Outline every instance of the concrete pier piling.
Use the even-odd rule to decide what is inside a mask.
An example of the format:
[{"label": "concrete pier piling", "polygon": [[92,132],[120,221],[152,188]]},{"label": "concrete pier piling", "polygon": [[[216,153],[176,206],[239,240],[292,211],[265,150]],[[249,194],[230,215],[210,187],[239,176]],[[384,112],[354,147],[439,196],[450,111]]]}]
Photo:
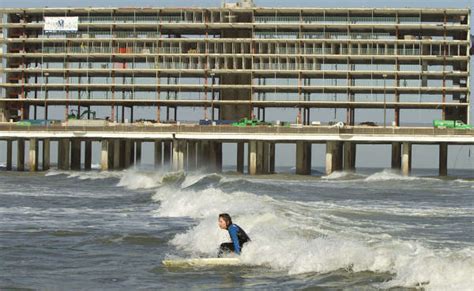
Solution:
[{"label": "concrete pier piling", "polygon": [[23,139],[18,139],[17,142],[17,170],[20,171],[24,171],[25,169],[25,140]]},{"label": "concrete pier piling", "polygon": [[311,150],[312,144],[307,142],[297,142],[296,145],[296,174],[303,175],[310,175],[311,173]]},{"label": "concrete pier piling", "polygon": [[71,170],[77,171],[81,170],[81,140],[79,139],[72,139],[71,142]]},{"label": "concrete pier piling", "polygon": [[391,153],[392,151],[391,160],[391,168],[395,170],[400,170],[401,168],[401,149],[402,143],[398,142],[393,142],[391,145]]},{"label": "concrete pier piling", "polygon": [[50,144],[50,139],[43,139],[42,165],[42,170],[44,171],[48,171],[50,168],[50,162],[51,164],[50,157],[51,153]]},{"label": "concrete pier piling", "polygon": [[244,159],[245,143],[243,142],[238,142],[237,145],[237,151],[236,155],[237,155],[236,167],[237,172],[243,174],[244,172]]},{"label": "concrete pier piling", "polygon": [[446,143],[440,143],[439,146],[439,176],[447,176],[448,174],[447,164],[448,162],[448,144]]},{"label": "concrete pier piling", "polygon": [[344,161],[343,166],[343,170],[346,171],[355,171],[356,159],[356,144],[351,142],[344,142],[343,145],[343,151],[344,149],[343,158]]},{"label": "concrete pier piling", "polygon": [[101,163],[101,169],[102,171],[106,171],[109,170],[109,140],[104,139],[104,140],[101,141],[101,154],[100,156],[101,160],[100,165]]},{"label": "concrete pier piling", "polygon": [[33,139],[35,138],[29,140],[29,168],[30,172],[34,172],[38,170],[38,163],[37,165],[38,159],[38,143],[37,139]]},{"label": "concrete pier piling", "polygon": [[85,153],[84,162],[84,169],[87,170],[91,170],[92,168],[92,141],[88,140],[84,141],[85,147],[84,155]]},{"label": "concrete pier piling", "polygon": [[155,169],[160,169],[162,168],[163,156],[163,151],[162,142],[161,140],[158,140],[154,141],[154,163]]},{"label": "concrete pier piling", "polygon": [[[57,137],[66,130],[55,132],[48,136],[46,131],[38,134],[34,131],[21,138],[12,138],[11,135],[2,137],[2,141],[6,141],[6,169],[12,171],[13,165],[14,146],[16,146],[16,170],[25,171],[25,157],[27,153],[28,170],[33,172],[40,170],[47,171],[51,164],[51,142],[57,142],[57,162],[59,170],[91,170],[94,146],[94,142],[100,142],[100,170],[119,170],[138,165],[145,159],[147,163],[154,163],[156,170],[193,171],[198,169],[205,172],[221,172],[223,161],[223,146],[234,143],[236,150],[236,168],[238,173],[245,173],[244,167],[247,161],[247,172],[251,175],[262,175],[275,173],[276,149],[278,143],[295,145],[296,167],[296,175],[311,175],[312,144],[325,142],[326,147],[325,156],[326,175],[338,171],[355,171],[357,144],[368,144],[368,139],[374,144],[384,144],[390,146],[391,168],[400,170],[402,175],[410,175],[412,164],[412,146],[420,144],[439,145],[439,176],[448,176],[448,145],[457,144],[472,144],[472,137],[464,132],[453,136],[439,136],[438,132],[433,137],[416,134],[393,138],[396,141],[387,141],[386,130],[378,141],[374,139],[373,131],[363,139],[355,140],[355,135],[350,138],[345,134],[343,138],[335,139],[334,136],[324,135],[324,139],[312,139],[306,138],[295,140],[292,135],[286,140],[274,140],[267,137],[251,138],[255,129],[249,130],[249,135],[242,137],[225,133],[222,139],[216,137],[214,130],[203,139],[197,138],[191,131],[176,138],[177,134],[166,135],[160,131],[155,137],[143,136],[139,138],[120,133],[113,137],[101,138],[82,135],[78,138],[76,132],[66,137]],[[151,152],[154,152],[154,160],[149,160],[148,151],[143,151],[143,145],[149,141],[153,146]],[[25,141],[29,143],[25,148]],[[25,132],[19,131],[18,135]]]},{"label": "concrete pier piling", "polygon": [[12,164],[13,146],[12,148],[13,141],[9,139],[8,141],[7,139],[6,152],[7,156],[6,157],[6,161],[7,161],[6,165],[6,169],[7,171],[11,171],[13,167],[12,168]]},{"label": "concrete pier piling", "polygon": [[402,170],[402,174],[405,176],[409,176],[410,172],[411,172],[412,154],[412,144],[407,142],[405,142],[403,143],[402,152],[402,156],[401,160],[402,164],[401,166]]}]

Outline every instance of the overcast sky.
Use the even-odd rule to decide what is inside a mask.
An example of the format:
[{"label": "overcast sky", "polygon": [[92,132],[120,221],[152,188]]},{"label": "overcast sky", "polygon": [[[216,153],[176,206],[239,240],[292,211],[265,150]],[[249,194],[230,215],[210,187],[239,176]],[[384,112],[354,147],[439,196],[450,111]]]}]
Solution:
[{"label": "overcast sky", "polygon": [[[325,1],[305,0],[280,1],[259,0],[255,2],[257,6],[268,7],[331,7],[372,8],[377,7],[398,8],[402,7],[433,8],[473,8],[473,0],[457,0],[453,1],[439,0],[424,1],[414,0],[400,0],[396,1],[378,0],[374,1],[358,0]],[[82,7],[86,6],[101,7],[161,7],[165,6],[184,7],[209,7],[220,6],[223,1],[217,0],[163,0],[159,1],[143,0],[116,0],[112,1],[96,0],[67,1],[61,0],[44,0],[40,1],[24,0],[0,0],[0,7]],[[357,167],[390,167],[390,146],[358,146]],[[450,146],[448,167],[455,168],[474,169],[474,146]],[[437,167],[438,159],[438,153],[437,146],[414,146],[414,167],[431,168]],[[428,112],[420,113],[420,111],[415,111],[404,114],[402,110],[402,118],[414,123],[428,123],[432,120],[439,117],[435,114]],[[280,146],[277,149],[278,165],[294,165],[294,147]],[[293,120],[295,112],[290,110],[284,111],[272,111],[267,113],[267,119]],[[324,148],[320,146],[314,146],[313,155],[313,166],[322,166],[324,161]],[[381,112],[366,111],[364,115],[364,120],[372,120],[380,123],[383,115]],[[235,164],[234,146],[224,146],[225,156],[229,155],[234,158],[225,160],[225,163]],[[325,110],[317,113],[322,120],[333,119],[332,111]],[[345,111],[340,110],[335,117],[340,120],[344,120]],[[152,149],[145,145],[144,154],[150,154]],[[154,110],[148,111],[144,110],[142,114],[147,117]],[[393,120],[393,115],[390,111],[387,115],[387,120]],[[474,111],[471,105],[471,124],[473,124]],[[4,144],[0,142],[0,152],[4,152]],[[471,20],[471,35],[473,32],[474,21]],[[4,155],[0,155],[0,163],[5,161]],[[471,73],[473,69],[473,63],[471,59]],[[190,114],[196,114],[194,109]],[[135,115],[141,115],[140,110]],[[57,116],[63,116],[60,111]],[[374,159],[374,154],[380,158]],[[225,1],[229,3],[236,1]]]}]

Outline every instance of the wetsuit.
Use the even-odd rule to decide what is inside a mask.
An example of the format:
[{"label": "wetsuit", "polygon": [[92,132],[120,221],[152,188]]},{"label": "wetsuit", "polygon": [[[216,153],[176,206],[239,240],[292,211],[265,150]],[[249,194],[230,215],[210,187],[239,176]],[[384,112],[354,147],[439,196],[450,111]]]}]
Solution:
[{"label": "wetsuit", "polygon": [[222,243],[220,246],[219,250],[218,257],[221,257],[224,253],[229,252],[234,252],[239,255],[244,244],[250,240],[249,236],[246,233],[242,228],[235,224],[231,224],[227,229],[231,238],[232,242],[230,243]]}]

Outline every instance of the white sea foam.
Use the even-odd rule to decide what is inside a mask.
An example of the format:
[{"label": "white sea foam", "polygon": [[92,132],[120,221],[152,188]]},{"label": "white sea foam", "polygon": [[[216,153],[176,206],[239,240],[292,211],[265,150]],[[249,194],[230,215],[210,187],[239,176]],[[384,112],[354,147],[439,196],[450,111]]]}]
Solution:
[{"label": "white sea foam", "polygon": [[45,175],[45,176],[49,176],[66,175],[68,179],[69,178],[76,178],[82,180],[96,180],[114,178],[120,178],[124,175],[124,171],[73,171],[53,170],[49,170]]},{"label": "white sea foam", "polygon": [[350,174],[347,172],[339,171],[335,171],[330,174],[325,176],[320,177],[323,179],[330,180],[335,180],[347,177]]},{"label": "white sea foam", "polygon": [[399,286],[410,287],[422,286],[434,290],[467,290],[474,285],[474,250],[470,248],[455,251],[447,249],[441,250],[433,250],[418,242],[397,240],[388,235],[378,238],[351,235],[350,226],[335,226],[329,230],[324,227],[324,210],[315,208],[311,211],[311,205],[278,200],[245,192],[226,193],[218,189],[210,188],[200,191],[164,187],[159,189],[152,199],[161,202],[154,215],[166,217],[188,216],[198,220],[198,224],[187,231],[176,235],[170,243],[190,255],[203,255],[214,256],[219,243],[229,240],[227,233],[217,228],[217,215],[222,212],[229,212],[233,217],[234,221],[243,227],[253,240],[246,245],[242,254],[242,258],[246,264],[268,266],[274,269],[285,270],[290,274],[296,274],[312,272],[324,273],[340,269],[347,269],[355,272],[366,271],[381,272],[393,274],[393,279],[375,287],[387,288]]},{"label": "white sea foam", "polygon": [[364,180],[370,182],[377,181],[381,181],[402,180],[410,181],[419,180],[429,180],[436,181],[440,179],[424,177],[410,176],[405,176],[401,175],[398,171],[396,171],[389,169],[385,169],[385,170],[373,174],[365,178]]}]

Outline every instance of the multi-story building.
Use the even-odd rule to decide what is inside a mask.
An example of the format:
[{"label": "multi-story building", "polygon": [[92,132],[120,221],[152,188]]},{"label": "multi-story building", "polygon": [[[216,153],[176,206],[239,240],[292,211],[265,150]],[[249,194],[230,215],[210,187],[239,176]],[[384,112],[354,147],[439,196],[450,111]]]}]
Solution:
[{"label": "multi-story building", "polygon": [[203,109],[203,118],[237,119],[263,113],[266,108],[298,108],[302,123],[310,122],[311,108],[341,108],[347,112],[346,123],[355,124],[357,110],[374,109],[393,112],[395,125],[401,125],[404,110],[439,110],[442,119],[459,119],[469,123],[470,9],[463,9],[277,8],[258,8],[248,1],[212,8],[17,8],[1,9],[3,34],[2,43],[3,74],[0,85],[4,93],[0,98],[0,119],[26,119],[41,116],[47,119],[50,106],[63,108],[65,116],[73,109],[83,111],[92,107],[108,108],[112,120],[137,119],[133,114],[135,107],[154,106],[157,120],[176,119],[178,107],[198,107]]}]

